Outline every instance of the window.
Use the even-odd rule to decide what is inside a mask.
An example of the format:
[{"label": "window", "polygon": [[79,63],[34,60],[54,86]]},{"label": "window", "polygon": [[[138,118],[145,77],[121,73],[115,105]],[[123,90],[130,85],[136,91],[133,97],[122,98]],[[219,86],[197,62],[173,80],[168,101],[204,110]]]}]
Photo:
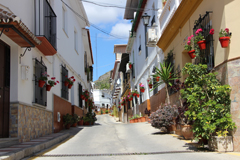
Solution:
[{"label": "window", "polygon": [[155,22],[155,4],[153,2],[152,9],[152,16],[151,25],[152,27]]},{"label": "window", "polygon": [[[193,29],[193,33],[195,33],[197,29],[202,28],[203,32],[202,31],[204,38],[205,36],[206,44],[206,49],[204,50],[200,50],[200,58],[197,58],[195,62],[197,64],[201,63],[202,64],[207,64],[208,70],[209,71],[213,69],[215,65],[214,62],[214,56],[213,35],[209,34],[210,29],[212,29],[212,21],[210,19],[210,15],[208,15],[212,12],[205,12],[207,13],[203,16],[200,15],[199,19],[195,21],[195,24]],[[194,46],[197,47],[198,47],[198,45]]]},{"label": "window", "polygon": [[78,52],[78,44],[77,46],[78,42],[78,34],[76,30],[74,30],[74,47],[76,52]]},{"label": "window", "polygon": [[79,82],[79,89],[78,87],[79,91],[79,107],[83,108],[83,102],[81,101],[83,101],[81,97],[82,93],[82,86]]},{"label": "window", "polygon": [[133,62],[135,62],[134,57],[134,50],[132,54],[133,55],[133,59],[132,70],[132,78],[135,78],[135,66],[134,68],[135,63]]},{"label": "window", "polygon": [[[166,66],[167,66],[171,65],[172,69],[171,73],[175,73],[174,67],[174,63],[173,50],[170,50],[167,56],[164,61],[165,61]],[[173,88],[170,87],[172,86],[168,86],[169,94],[170,95],[176,92],[174,90]],[[174,84],[174,80],[170,83]]]},{"label": "window", "polygon": [[142,104],[142,94],[144,94],[140,91],[139,90],[140,96],[140,104]]},{"label": "window", "polygon": [[68,77],[68,69],[67,71],[66,67],[62,66],[62,84],[61,97],[67,99],[68,100],[69,95],[68,90],[68,86],[65,86],[64,83],[65,81]]},{"label": "window", "polygon": [[[153,91],[153,95],[157,94],[158,90],[158,87],[156,87]],[[157,83],[156,79],[154,77],[153,80],[153,86],[154,88]],[[152,72],[154,74],[156,70],[156,67],[154,65]]]},{"label": "window", "polygon": [[62,16],[63,20],[62,27],[66,34],[67,34],[67,11],[65,7],[63,5],[62,9],[62,13],[63,15]]},{"label": "window", "polygon": [[139,53],[140,56],[141,54],[141,34],[139,37],[139,43],[138,41],[139,45],[139,49],[138,47]]},{"label": "window", "polygon": [[87,73],[87,54],[85,50],[84,59],[84,63],[85,73]]},{"label": "window", "polygon": [[38,86],[38,81],[40,77],[41,77],[44,72],[47,72],[47,68],[43,63],[42,61],[37,61],[39,60],[35,59],[35,103],[45,106],[47,106],[47,95],[46,86],[45,84],[43,88],[42,88]]}]

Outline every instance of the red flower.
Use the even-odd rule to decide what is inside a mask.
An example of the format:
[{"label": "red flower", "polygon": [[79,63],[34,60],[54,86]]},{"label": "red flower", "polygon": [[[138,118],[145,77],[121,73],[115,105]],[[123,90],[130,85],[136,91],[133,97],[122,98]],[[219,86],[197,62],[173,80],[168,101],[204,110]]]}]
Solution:
[{"label": "red flower", "polygon": [[209,34],[213,35],[214,33],[214,29],[211,29],[209,33]]},{"label": "red flower", "polygon": [[229,32],[229,28],[225,28],[225,30],[228,34]]},{"label": "red flower", "polygon": [[57,78],[53,77],[50,79],[54,80]]},{"label": "red flower", "polygon": [[54,85],[58,84],[56,83],[55,81]]},{"label": "red flower", "polygon": [[58,83],[59,83],[59,81],[55,81]]},{"label": "red flower", "polygon": [[74,79],[74,76],[70,77],[70,78]]},{"label": "red flower", "polygon": [[72,80],[75,82],[75,79]]},{"label": "red flower", "polygon": [[67,76],[68,75],[64,76],[67,77]]}]

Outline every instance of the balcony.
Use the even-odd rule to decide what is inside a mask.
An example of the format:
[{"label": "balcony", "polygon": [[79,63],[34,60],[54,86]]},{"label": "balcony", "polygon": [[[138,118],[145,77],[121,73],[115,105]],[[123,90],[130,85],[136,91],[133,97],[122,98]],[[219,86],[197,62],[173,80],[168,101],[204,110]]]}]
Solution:
[{"label": "balcony", "polygon": [[42,44],[36,47],[46,56],[51,56],[57,53],[56,49],[57,47],[56,42],[57,26],[57,19],[56,15],[50,5],[47,0],[35,0],[35,35],[36,35],[38,39],[42,41]]},{"label": "balcony", "polygon": [[168,0],[161,14],[159,19],[160,27],[160,38],[157,44],[158,48],[159,46],[164,52],[171,43],[172,39],[174,39],[176,35],[177,35],[179,31],[184,25],[203,0]]}]

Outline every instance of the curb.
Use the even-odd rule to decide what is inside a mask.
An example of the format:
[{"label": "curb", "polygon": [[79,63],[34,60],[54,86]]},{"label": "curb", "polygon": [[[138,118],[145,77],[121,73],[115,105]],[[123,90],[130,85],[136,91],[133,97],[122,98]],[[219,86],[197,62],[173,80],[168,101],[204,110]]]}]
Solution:
[{"label": "curb", "polygon": [[45,142],[31,146],[27,148],[21,149],[12,153],[8,154],[9,155],[4,155],[0,156],[0,160],[19,160],[25,157],[27,157],[33,155],[35,153],[39,152],[52,146],[64,140],[70,136],[70,135],[71,134],[68,133],[64,134],[58,137],[52,139],[46,142]]}]

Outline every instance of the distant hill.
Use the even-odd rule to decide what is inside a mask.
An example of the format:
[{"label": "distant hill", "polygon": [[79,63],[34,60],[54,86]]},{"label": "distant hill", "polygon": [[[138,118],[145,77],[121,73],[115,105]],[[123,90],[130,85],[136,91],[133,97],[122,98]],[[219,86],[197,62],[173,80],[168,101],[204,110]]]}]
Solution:
[{"label": "distant hill", "polygon": [[110,85],[109,80],[111,71],[108,72],[104,74],[105,75],[100,76],[98,80],[94,81],[95,85],[95,89],[110,89]]}]

